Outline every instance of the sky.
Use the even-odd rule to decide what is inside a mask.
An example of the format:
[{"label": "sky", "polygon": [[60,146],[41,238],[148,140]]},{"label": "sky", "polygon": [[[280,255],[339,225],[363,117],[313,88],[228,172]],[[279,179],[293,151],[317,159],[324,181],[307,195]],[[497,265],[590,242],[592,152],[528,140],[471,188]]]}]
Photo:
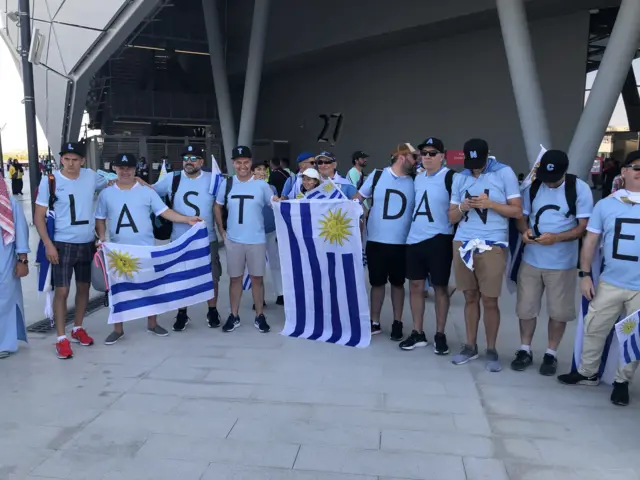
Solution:
[{"label": "sky", "polygon": [[[27,144],[26,134],[24,105],[21,103],[24,95],[20,76],[11,57],[10,51],[4,42],[0,39],[0,128],[7,124],[2,133],[2,143],[4,152],[26,149]],[[609,125],[619,127],[628,127],[624,106],[620,97]],[[47,141],[38,123],[38,147],[40,151],[45,151],[47,147]],[[586,89],[590,89],[596,75],[594,71],[586,77]],[[640,79],[640,59],[635,59],[634,68],[637,78]]]}]

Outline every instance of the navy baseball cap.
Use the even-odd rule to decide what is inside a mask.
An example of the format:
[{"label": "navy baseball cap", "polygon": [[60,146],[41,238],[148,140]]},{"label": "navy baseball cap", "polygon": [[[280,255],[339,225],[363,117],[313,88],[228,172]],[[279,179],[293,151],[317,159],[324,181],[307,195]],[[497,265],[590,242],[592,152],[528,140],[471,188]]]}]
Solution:
[{"label": "navy baseball cap", "polygon": [[136,167],[137,161],[134,155],[129,153],[122,153],[117,155],[111,164],[113,166],[124,167]]},{"label": "navy baseball cap", "polygon": [[623,165],[625,167],[629,167],[634,161],[639,160],[640,160],[640,150],[636,150],[628,154]]},{"label": "navy baseball cap", "polygon": [[65,154],[70,153],[76,154],[84,158],[85,156],[85,146],[81,143],[72,142],[63,144],[60,153],[61,156]]},{"label": "navy baseball cap", "polygon": [[234,160],[240,158],[247,158],[252,159],[252,153],[249,147],[243,146],[236,146],[232,151],[232,160]]},{"label": "navy baseball cap", "polygon": [[356,160],[361,158],[364,159],[371,157],[363,151],[357,151],[352,154],[352,160]]},{"label": "navy baseball cap", "polygon": [[569,166],[569,160],[567,154],[560,150],[548,150],[543,155],[540,161],[540,165],[536,171],[536,178],[543,182],[552,183],[560,181],[567,171]]},{"label": "navy baseball cap", "polygon": [[445,150],[443,142],[439,139],[434,137],[428,137],[428,138],[424,140],[425,141],[418,145],[418,149],[421,150],[427,147],[431,147],[435,149],[440,153],[444,153]]},{"label": "navy baseball cap", "polygon": [[326,158],[334,162],[336,161],[336,158],[334,154],[330,152],[326,151],[322,151],[322,152],[314,158],[317,160],[318,160],[322,158]]},{"label": "navy baseball cap", "polygon": [[204,153],[202,149],[198,146],[194,145],[188,145],[183,151],[181,155],[182,156],[193,156],[201,158],[204,158]]},{"label": "navy baseball cap", "polygon": [[315,158],[315,155],[311,152],[306,151],[301,153],[297,156],[297,163],[300,163]]}]

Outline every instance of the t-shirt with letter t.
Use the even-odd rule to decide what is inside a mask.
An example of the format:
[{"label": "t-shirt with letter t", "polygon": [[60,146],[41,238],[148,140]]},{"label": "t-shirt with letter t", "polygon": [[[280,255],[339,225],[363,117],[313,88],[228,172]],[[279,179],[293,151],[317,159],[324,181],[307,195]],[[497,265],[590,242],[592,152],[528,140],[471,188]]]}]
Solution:
[{"label": "t-shirt with letter t", "polygon": [[216,199],[217,204],[225,205],[226,182],[233,182],[227,198],[227,209],[228,213],[227,224],[227,238],[233,242],[243,244],[266,244],[263,208],[270,205],[271,199],[274,195],[266,181],[262,180],[250,180],[243,182],[234,176],[226,179],[224,185],[220,185]]},{"label": "t-shirt with letter t", "polygon": [[413,179],[409,176],[396,176],[389,166],[383,170],[374,189],[373,180],[375,174],[370,174],[359,192],[365,198],[369,199],[373,195],[373,204],[369,212],[367,224],[367,240],[375,243],[405,245],[409,231],[415,202],[414,185]]}]

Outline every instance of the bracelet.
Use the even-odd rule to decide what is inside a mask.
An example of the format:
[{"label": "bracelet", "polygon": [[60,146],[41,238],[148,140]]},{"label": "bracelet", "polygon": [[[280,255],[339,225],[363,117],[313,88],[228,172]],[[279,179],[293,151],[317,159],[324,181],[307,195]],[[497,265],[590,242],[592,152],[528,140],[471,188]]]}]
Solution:
[{"label": "bracelet", "polygon": [[462,209],[461,208],[461,204],[458,204],[459,212],[464,215],[464,213]]}]

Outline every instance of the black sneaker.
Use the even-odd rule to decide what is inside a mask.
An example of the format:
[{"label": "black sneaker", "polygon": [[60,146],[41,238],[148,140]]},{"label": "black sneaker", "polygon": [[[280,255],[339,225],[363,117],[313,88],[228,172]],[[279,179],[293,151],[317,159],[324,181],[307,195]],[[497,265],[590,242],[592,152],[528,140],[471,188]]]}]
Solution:
[{"label": "black sneaker", "polygon": [[511,369],[517,371],[523,371],[529,366],[533,363],[531,351],[528,352],[524,350],[517,350],[515,358],[511,363]]},{"label": "black sneaker", "polygon": [[381,327],[379,323],[371,323],[371,335],[376,335],[381,333]]},{"label": "black sneaker", "polygon": [[419,333],[415,330],[413,330],[408,338],[401,342],[400,341],[399,347],[403,350],[408,350],[406,351],[412,350],[418,347],[427,347],[428,343],[424,332]]},{"label": "black sneaker", "polygon": [[207,315],[207,323],[210,329],[211,328],[219,328],[221,323],[220,315],[219,314],[216,308],[217,307],[210,307],[208,312]]},{"label": "black sneaker", "polygon": [[393,321],[392,328],[390,338],[391,340],[396,341],[401,341],[403,337],[403,323],[399,321],[395,320]]},{"label": "black sneaker", "polygon": [[542,363],[539,370],[539,374],[546,376],[552,376],[556,374],[557,366],[557,361],[556,357],[548,353],[544,355]]},{"label": "black sneaker", "polygon": [[434,339],[434,353],[438,355],[447,355],[450,351],[447,343],[447,339],[446,334],[442,333],[436,333]]},{"label": "black sneaker", "polygon": [[570,373],[558,376],[558,381],[563,384],[568,385],[577,385],[596,386],[600,383],[597,374],[590,377],[586,377],[576,371]]},{"label": "black sneaker", "polygon": [[629,395],[628,382],[618,383],[620,382],[613,382],[613,390],[610,398],[611,402],[615,405],[622,406],[627,406],[630,400]]},{"label": "black sneaker", "polygon": [[189,322],[189,318],[187,315],[187,311],[185,310],[178,310],[177,316],[175,321],[173,325],[173,331],[180,332],[180,331],[184,331]]},{"label": "black sneaker", "polygon": [[284,298],[281,294],[280,296],[278,296],[275,303],[276,303],[276,305],[284,306]]},{"label": "black sneaker", "polygon": [[230,314],[227,320],[223,326],[222,328],[223,332],[224,332],[228,333],[233,331],[240,326],[240,320],[239,316],[235,316],[232,314]]},{"label": "black sneaker", "polygon": [[270,327],[267,322],[265,316],[263,314],[256,316],[254,323],[255,328],[259,330],[262,333],[266,333],[270,331]]}]

